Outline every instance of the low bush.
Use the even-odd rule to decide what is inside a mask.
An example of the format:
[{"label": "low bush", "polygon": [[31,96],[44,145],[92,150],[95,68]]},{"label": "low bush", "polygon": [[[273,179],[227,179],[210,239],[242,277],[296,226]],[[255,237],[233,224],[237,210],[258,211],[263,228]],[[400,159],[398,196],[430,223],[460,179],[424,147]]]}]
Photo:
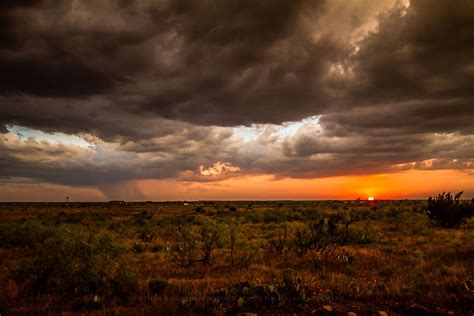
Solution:
[{"label": "low bush", "polygon": [[24,247],[31,248],[43,243],[45,240],[53,235],[55,230],[51,227],[45,225],[39,221],[33,220],[35,221],[27,221],[21,224],[15,223],[4,223],[0,224],[0,245],[7,248],[16,247]]},{"label": "low bush", "polygon": [[17,281],[26,282],[26,295],[33,294],[57,294],[64,298],[72,298],[82,295],[95,294],[103,296],[123,298],[137,290],[137,280],[129,270],[128,265],[123,256],[124,248],[115,242],[109,235],[84,231],[79,227],[69,226],[60,226],[53,235],[49,237],[42,243],[37,244],[32,251],[32,256],[24,260],[18,269],[14,270],[14,275]]}]

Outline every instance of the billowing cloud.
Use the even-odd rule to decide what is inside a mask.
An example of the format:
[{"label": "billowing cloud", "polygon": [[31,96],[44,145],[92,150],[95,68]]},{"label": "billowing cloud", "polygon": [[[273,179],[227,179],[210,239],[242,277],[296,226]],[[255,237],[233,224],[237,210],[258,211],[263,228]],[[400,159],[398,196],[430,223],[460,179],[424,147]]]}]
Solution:
[{"label": "billowing cloud", "polygon": [[[458,0],[434,4],[430,0],[341,1],[179,1],[156,0],[119,2],[113,1],[92,2],[40,0],[16,2],[10,1],[0,4],[0,177],[3,182],[27,178],[40,182],[98,187],[107,195],[140,196],[140,192],[124,184],[139,179],[169,179],[192,182],[222,181],[246,175],[271,175],[277,177],[308,178],[398,172],[409,169],[433,170],[438,169],[472,170],[474,161],[474,98],[472,87],[474,83],[474,3],[468,0]],[[73,136],[79,138],[83,145],[66,140]],[[54,140],[58,132],[67,136]]]},{"label": "billowing cloud", "polygon": [[239,172],[240,168],[229,163],[216,162],[212,166],[207,168],[202,165],[199,167],[199,171],[201,175],[206,176],[217,176],[222,174],[229,173]]}]

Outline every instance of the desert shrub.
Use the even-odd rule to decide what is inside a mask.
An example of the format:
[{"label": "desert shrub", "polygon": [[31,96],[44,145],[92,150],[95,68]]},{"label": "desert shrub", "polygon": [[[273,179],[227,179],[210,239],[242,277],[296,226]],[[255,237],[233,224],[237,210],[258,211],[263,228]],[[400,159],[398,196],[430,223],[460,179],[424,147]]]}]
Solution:
[{"label": "desert shrub", "polygon": [[145,251],[146,249],[146,245],[142,243],[135,243],[132,248],[135,253],[141,253]]},{"label": "desert shrub", "polygon": [[273,211],[266,211],[264,214],[263,219],[264,223],[276,223],[280,221],[280,217]]},{"label": "desert shrub", "polygon": [[380,239],[380,235],[374,226],[369,223],[371,222],[367,222],[361,227],[351,227],[348,232],[347,243],[352,244],[367,244],[375,242]]},{"label": "desert shrub", "polygon": [[41,243],[36,245],[33,250],[32,256],[24,260],[14,274],[16,281],[26,282],[27,293],[56,294],[69,298],[94,293],[101,295],[113,295],[121,297],[135,291],[137,284],[135,277],[129,272],[127,262],[122,258],[123,247],[116,243],[109,234],[86,232],[79,227],[60,226],[54,234]]},{"label": "desert shrub", "polygon": [[315,249],[319,250],[331,245],[343,245],[349,241],[349,226],[358,219],[347,214],[340,214],[336,213],[330,215],[324,216],[320,214],[315,214],[308,216],[303,225],[296,228],[294,236],[291,243],[292,245],[292,249],[299,255],[305,254],[308,250]]},{"label": "desert shrub", "polygon": [[164,293],[164,291],[168,288],[169,284],[168,281],[160,278],[155,278],[157,279],[153,279],[148,282],[148,287],[150,291],[154,294],[160,295]]},{"label": "desert shrub", "polygon": [[142,212],[135,215],[132,219],[133,224],[137,226],[145,226],[152,220],[153,216],[153,214],[150,214],[146,211],[142,211]]},{"label": "desert shrub", "polygon": [[228,247],[229,252],[228,261],[231,266],[247,267],[259,257],[261,251],[261,247],[257,242],[253,241],[248,237],[252,235],[243,227],[241,222],[237,221],[233,221],[227,228],[225,232],[225,240]]},{"label": "desert shrub", "polygon": [[441,226],[447,228],[453,228],[458,227],[468,218],[472,217],[474,214],[474,199],[470,201],[461,201],[462,191],[453,196],[449,193],[444,192],[434,197],[429,196],[426,212],[429,217]]},{"label": "desert shrub", "polygon": [[27,221],[21,224],[19,223],[6,223],[0,224],[0,245],[3,247],[26,247],[30,248],[42,243],[48,238],[54,234],[54,230],[52,227],[45,225],[39,221],[34,220],[32,221]]},{"label": "desert shrub", "polygon": [[137,233],[137,237],[144,242],[146,242],[147,243],[152,241],[155,237],[155,233],[150,231],[144,231]]},{"label": "desert shrub", "polygon": [[175,238],[175,242],[172,247],[172,251],[173,259],[179,262],[180,266],[186,266],[191,264],[194,260],[197,255],[198,250],[198,246],[197,233],[194,227],[190,225],[180,225],[176,234]]},{"label": "desert shrub", "polygon": [[160,227],[177,226],[181,225],[188,224],[195,222],[195,216],[191,214],[192,215],[186,214],[188,215],[170,216],[157,220],[156,225]]},{"label": "desert shrub", "polygon": [[56,225],[58,225],[62,223],[69,223],[73,224],[82,223],[85,218],[85,213],[81,212],[77,213],[69,213],[62,211],[57,214],[57,215],[54,219]]},{"label": "desert shrub", "polygon": [[238,209],[234,206],[231,206],[229,209],[230,212],[236,212],[237,210]]},{"label": "desert shrub", "polygon": [[190,224],[186,224],[180,223],[177,230],[175,243],[172,248],[175,259],[178,260],[181,265],[188,266],[192,264],[202,262],[200,263],[210,264],[213,251],[221,245],[223,236],[223,227],[209,218],[204,217],[196,220],[196,223]]},{"label": "desert shrub", "polygon": [[198,207],[197,206],[195,210],[196,212],[197,213],[206,213],[206,212],[204,208],[205,207],[199,206]]},{"label": "desert shrub", "polygon": [[254,224],[260,223],[264,221],[264,217],[261,211],[253,211],[245,214],[245,218],[247,222]]},{"label": "desert shrub", "polygon": [[281,274],[282,282],[278,289],[281,296],[281,300],[285,303],[291,302],[294,303],[303,303],[306,299],[306,285],[303,279],[299,275],[297,271],[292,269],[285,269]]},{"label": "desert shrub", "polygon": [[394,231],[407,231],[413,234],[422,233],[426,233],[429,226],[429,221],[427,215],[424,213],[420,213],[412,211],[406,211],[404,212],[400,212],[395,215],[391,221]]},{"label": "desert shrub", "polygon": [[150,248],[151,252],[154,252],[155,253],[163,251],[164,247],[164,246],[160,244],[156,244],[154,245]]},{"label": "desert shrub", "polygon": [[306,295],[307,287],[304,281],[295,270],[287,269],[282,272],[280,279],[273,283],[263,283],[245,280],[234,284],[228,288],[222,289],[213,294],[212,296],[217,304],[223,304],[233,312],[238,312],[262,310],[266,308],[278,307],[280,311],[284,310],[288,312],[295,312],[299,310],[301,306],[306,300]]},{"label": "desert shrub", "polygon": [[274,235],[273,236],[269,241],[269,249],[273,252],[279,255],[281,255],[288,250],[289,246],[290,237],[289,236],[289,228],[287,224],[283,223],[273,228]]}]

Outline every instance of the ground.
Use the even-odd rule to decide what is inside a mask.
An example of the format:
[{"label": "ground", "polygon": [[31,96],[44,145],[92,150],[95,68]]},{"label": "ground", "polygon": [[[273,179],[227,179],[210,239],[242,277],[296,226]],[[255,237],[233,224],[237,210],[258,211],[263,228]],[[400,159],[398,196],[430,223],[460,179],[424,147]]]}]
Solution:
[{"label": "ground", "polygon": [[37,312],[54,313],[63,312],[97,314],[231,315],[249,313],[264,315],[287,314],[356,315],[388,314],[439,315],[471,315],[474,311],[474,220],[468,220],[457,228],[445,229],[431,221],[426,214],[426,201],[311,201],[145,202],[137,203],[117,201],[105,203],[0,203],[0,290],[0,314]]}]

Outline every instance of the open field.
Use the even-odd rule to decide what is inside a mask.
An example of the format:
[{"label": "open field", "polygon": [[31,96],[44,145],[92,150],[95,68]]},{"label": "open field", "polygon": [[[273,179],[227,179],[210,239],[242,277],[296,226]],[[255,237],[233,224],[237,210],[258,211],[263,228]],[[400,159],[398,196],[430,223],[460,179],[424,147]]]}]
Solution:
[{"label": "open field", "polygon": [[363,316],[380,313],[425,315],[434,314],[471,315],[474,311],[474,218],[457,228],[446,229],[435,225],[425,214],[426,201],[400,201],[274,201],[133,203],[129,202],[90,203],[0,203],[0,315],[40,311],[46,313],[68,312],[106,314],[232,315],[241,313],[272,314],[301,314],[348,315],[349,311]]}]

